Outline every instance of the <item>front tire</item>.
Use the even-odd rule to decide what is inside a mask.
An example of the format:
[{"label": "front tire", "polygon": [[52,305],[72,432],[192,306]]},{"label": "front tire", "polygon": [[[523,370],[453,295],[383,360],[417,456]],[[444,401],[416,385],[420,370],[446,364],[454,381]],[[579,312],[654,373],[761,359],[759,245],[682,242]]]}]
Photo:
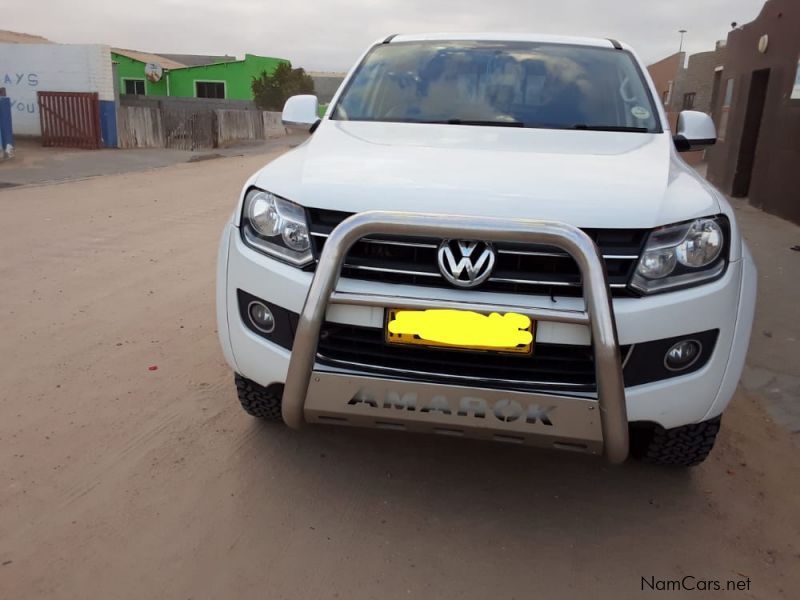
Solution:
[{"label": "front tire", "polygon": [[631,452],[633,456],[647,463],[666,466],[692,467],[700,464],[707,458],[713,447],[721,425],[721,415],[711,420],[670,429],[655,425],[644,429],[640,428],[631,431],[631,439],[632,443]]},{"label": "front tire", "polygon": [[283,386],[279,384],[274,384],[265,388],[257,383],[236,374],[235,383],[242,408],[251,416],[273,422],[282,422],[282,400]]}]

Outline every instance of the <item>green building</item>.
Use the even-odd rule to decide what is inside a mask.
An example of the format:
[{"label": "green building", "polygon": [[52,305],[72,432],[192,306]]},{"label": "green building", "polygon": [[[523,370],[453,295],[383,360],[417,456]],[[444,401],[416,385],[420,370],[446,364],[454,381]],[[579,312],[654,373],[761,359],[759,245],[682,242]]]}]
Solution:
[{"label": "green building", "polygon": [[[196,59],[192,62],[202,62],[205,58],[210,64],[187,65],[167,56],[114,48],[111,53],[112,62],[116,64],[116,75],[119,81],[120,94],[148,96],[166,96],[233,99],[238,100],[253,100],[251,85],[253,78],[259,77],[263,72],[272,73],[280,63],[290,63],[284,59],[246,54],[243,60],[236,60],[231,57],[183,57]],[[148,65],[156,65],[149,68],[152,76],[148,77]]]}]

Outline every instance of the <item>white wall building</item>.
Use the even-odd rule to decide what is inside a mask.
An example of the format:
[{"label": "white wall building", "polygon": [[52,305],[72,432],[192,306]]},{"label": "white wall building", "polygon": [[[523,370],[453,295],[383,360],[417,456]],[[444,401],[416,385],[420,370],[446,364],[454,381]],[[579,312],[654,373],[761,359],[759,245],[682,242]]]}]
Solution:
[{"label": "white wall building", "polygon": [[98,92],[99,101],[114,101],[112,66],[109,47],[104,45],[26,44],[0,43],[0,87],[6,88],[6,95],[10,98],[13,128],[15,135],[41,135],[40,120],[37,99],[37,91],[69,92]]}]

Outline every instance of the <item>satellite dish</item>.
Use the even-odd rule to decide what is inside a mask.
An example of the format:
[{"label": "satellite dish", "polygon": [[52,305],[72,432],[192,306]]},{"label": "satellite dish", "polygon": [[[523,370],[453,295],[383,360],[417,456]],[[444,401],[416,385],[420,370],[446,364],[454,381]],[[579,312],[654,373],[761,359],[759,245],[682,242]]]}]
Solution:
[{"label": "satellite dish", "polygon": [[162,77],[163,73],[163,69],[159,64],[155,63],[147,63],[145,67],[145,75],[148,80],[154,83],[159,81]]}]

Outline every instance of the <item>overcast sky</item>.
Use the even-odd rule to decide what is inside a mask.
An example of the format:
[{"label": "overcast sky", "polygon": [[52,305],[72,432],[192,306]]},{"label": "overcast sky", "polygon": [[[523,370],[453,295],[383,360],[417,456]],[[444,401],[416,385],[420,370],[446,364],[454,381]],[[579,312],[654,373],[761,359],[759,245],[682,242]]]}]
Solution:
[{"label": "overcast sky", "polygon": [[3,4],[1,28],[44,36],[54,41],[68,43],[96,43],[155,52],[241,55],[248,53],[286,58],[308,70],[346,70],[374,39],[398,32],[475,31],[517,31],[609,37],[615,37],[633,45],[648,64],[678,50],[680,29],[688,29],[684,48],[691,53],[711,49],[716,39],[725,39],[731,22],[746,23],[756,17],[765,0],[328,0],[321,2],[294,0],[142,0],[131,2],[108,0],[20,0]]}]

